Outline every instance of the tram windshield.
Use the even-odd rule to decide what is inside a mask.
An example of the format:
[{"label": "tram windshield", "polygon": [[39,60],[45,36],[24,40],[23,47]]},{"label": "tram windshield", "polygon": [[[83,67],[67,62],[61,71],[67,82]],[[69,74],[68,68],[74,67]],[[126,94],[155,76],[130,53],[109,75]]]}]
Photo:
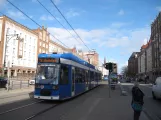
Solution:
[{"label": "tram windshield", "polygon": [[58,84],[59,72],[60,65],[56,64],[52,65],[54,64],[50,65],[42,64],[43,65],[38,65],[37,70],[37,72],[36,83],[47,84]]}]

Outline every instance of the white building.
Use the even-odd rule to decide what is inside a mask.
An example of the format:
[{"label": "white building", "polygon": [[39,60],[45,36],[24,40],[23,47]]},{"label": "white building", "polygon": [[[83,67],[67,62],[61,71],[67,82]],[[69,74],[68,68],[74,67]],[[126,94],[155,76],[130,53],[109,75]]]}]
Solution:
[{"label": "white building", "polygon": [[[0,63],[2,68],[4,67],[8,67],[10,68],[11,77],[12,76],[17,76],[17,73],[35,73],[37,61],[37,44],[38,38],[37,34],[30,29],[24,26],[9,18],[5,16],[1,17],[0,18],[0,41]],[[6,62],[5,66],[4,66],[5,60]],[[8,63],[10,63],[9,67],[8,65]],[[18,38],[17,36],[16,34],[18,34]]]},{"label": "white building", "polygon": [[104,66],[100,66],[99,65],[98,70],[102,72],[102,76],[109,75],[109,70],[105,69]]},{"label": "white building", "polygon": [[53,42],[51,39],[49,42],[49,53],[54,53],[52,52],[61,53],[67,53],[73,51],[70,49],[68,49],[61,45],[56,43],[57,42]]}]

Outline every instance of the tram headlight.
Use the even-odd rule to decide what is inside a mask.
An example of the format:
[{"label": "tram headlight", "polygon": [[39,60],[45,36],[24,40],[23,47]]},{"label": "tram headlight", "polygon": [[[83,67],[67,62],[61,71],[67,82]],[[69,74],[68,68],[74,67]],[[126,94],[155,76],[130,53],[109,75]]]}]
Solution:
[{"label": "tram headlight", "polygon": [[58,85],[54,85],[52,88],[56,90],[58,89]]}]

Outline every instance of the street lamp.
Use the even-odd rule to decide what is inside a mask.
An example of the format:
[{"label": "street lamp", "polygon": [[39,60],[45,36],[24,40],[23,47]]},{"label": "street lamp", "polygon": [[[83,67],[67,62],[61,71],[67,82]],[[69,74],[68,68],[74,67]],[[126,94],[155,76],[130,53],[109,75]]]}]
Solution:
[{"label": "street lamp", "polygon": [[[12,38],[15,37],[16,37],[16,40],[19,40],[19,34],[8,34],[8,32],[9,28],[7,29],[6,40],[5,45],[4,58],[4,68],[3,73],[4,75],[4,70],[6,70],[6,56],[7,45]],[[7,74],[7,78],[8,76],[7,83],[7,91],[9,91],[9,60],[8,62],[8,66],[7,67],[8,67],[7,71],[8,69]],[[9,39],[9,37],[10,37],[10,38]]]}]

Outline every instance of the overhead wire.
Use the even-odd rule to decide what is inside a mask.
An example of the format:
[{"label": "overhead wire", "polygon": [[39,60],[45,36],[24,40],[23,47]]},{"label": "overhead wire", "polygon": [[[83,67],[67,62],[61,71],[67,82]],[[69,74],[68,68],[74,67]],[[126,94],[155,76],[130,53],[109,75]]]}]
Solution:
[{"label": "overhead wire", "polygon": [[75,38],[73,34],[72,36],[72,34],[59,20],[45,7],[45,5],[44,5],[38,0],[37,1],[49,14],[62,26],[74,39],[78,41],[76,38],[76,36]]},{"label": "overhead wire", "polygon": [[[33,22],[38,26],[41,28],[43,27],[39,24],[29,16],[19,8],[10,1],[9,0],[5,0],[9,3],[23,14]],[[90,49],[89,48],[80,37],[78,34],[70,24],[65,17],[57,7],[53,2],[52,0],[51,1],[55,6],[57,9],[61,14],[66,21],[73,30],[75,33],[80,39],[83,43],[88,49],[89,51]],[[49,32],[52,37],[54,38],[66,47],[69,48],[71,47],[69,47],[62,42],[57,38]],[[4,15],[1,11],[0,13],[3,15]],[[47,9],[46,8],[46,10],[47,10]],[[53,16],[53,15],[52,14],[52,16]],[[55,17],[54,16],[54,18],[55,18]],[[57,19],[56,18],[56,20],[57,20]],[[59,20],[59,22],[60,22],[60,21]],[[63,25],[63,24],[62,23],[62,25]],[[101,63],[102,63],[102,62],[101,61]]]},{"label": "overhead wire", "polygon": [[90,49],[81,38],[79,35],[68,21],[60,10],[55,3],[51,0],[50,0],[51,2],[54,6],[64,19],[67,23],[72,29],[74,32],[79,38],[82,42],[87,48],[89,51]]},{"label": "overhead wire", "polygon": [[[38,26],[41,28],[43,27],[30,17],[24,12],[10,1],[9,0],[5,0],[9,3],[23,14],[33,22]],[[68,49],[69,47],[62,42],[60,40],[50,33],[50,35],[58,41],[63,45],[67,47]]]}]

